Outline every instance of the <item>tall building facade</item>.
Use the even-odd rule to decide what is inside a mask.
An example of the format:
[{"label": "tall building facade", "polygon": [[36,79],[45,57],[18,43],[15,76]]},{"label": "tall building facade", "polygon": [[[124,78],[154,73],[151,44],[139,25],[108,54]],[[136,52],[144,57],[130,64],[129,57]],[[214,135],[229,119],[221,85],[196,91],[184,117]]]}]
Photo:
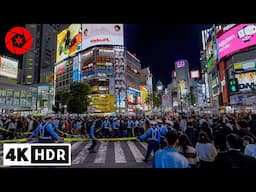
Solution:
[{"label": "tall building facade", "polygon": [[29,113],[32,111],[36,110],[37,89],[36,87],[17,85],[18,69],[18,60],[14,59],[11,57],[7,57],[3,55],[0,55],[0,113],[5,114],[22,113],[26,111]]},{"label": "tall building facade", "polygon": [[48,24],[27,24],[25,27],[29,30],[32,35],[33,39],[33,43],[31,48],[28,53],[23,56],[21,67],[21,72],[19,78],[19,84],[28,85],[33,85],[41,83],[46,83],[53,84],[53,78],[54,66],[56,59],[56,49],[57,33],[66,25],[54,24],[56,25]]},{"label": "tall building facade", "polygon": [[221,112],[244,111],[250,110],[256,111],[256,102],[255,91],[256,77],[255,73],[256,69],[255,54],[256,40],[255,36],[256,32],[256,24],[230,24],[218,26],[213,25],[212,28],[202,31],[202,38],[205,54],[205,69],[204,73],[206,97],[209,96],[208,106],[216,108]]},{"label": "tall building facade", "polygon": [[[141,85],[141,67],[140,60],[126,49],[124,45],[124,37],[123,24],[73,24],[66,29],[59,33],[57,39],[57,60],[55,68],[55,82],[56,92],[64,90],[69,91],[70,85],[74,82],[88,82],[91,87],[91,95],[89,95],[90,103],[88,108],[88,112],[97,114],[104,113],[114,113],[118,115],[131,113],[135,113],[143,108],[142,106]],[[72,46],[73,39],[71,41],[71,45],[67,46],[69,44],[68,37],[75,39],[77,51],[73,51]],[[79,28],[80,25],[81,33],[77,30],[77,34],[74,33],[74,28]],[[79,34],[81,34],[81,39],[74,37],[79,37]]]}]

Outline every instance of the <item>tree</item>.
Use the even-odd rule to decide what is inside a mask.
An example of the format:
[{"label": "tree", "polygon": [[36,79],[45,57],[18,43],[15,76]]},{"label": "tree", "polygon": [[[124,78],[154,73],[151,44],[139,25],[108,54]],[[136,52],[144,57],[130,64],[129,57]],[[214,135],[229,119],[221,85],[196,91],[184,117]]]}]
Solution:
[{"label": "tree", "polygon": [[161,102],[162,98],[161,100],[161,94],[159,94],[153,93],[153,99],[152,97],[153,101],[153,106],[156,107],[160,107],[161,106]]},{"label": "tree", "polygon": [[146,104],[151,104],[153,101],[153,94],[147,94],[146,101],[145,100]]},{"label": "tree", "polygon": [[64,91],[58,91],[55,96],[55,106],[53,108],[54,111],[57,112],[62,112],[63,114],[63,107],[64,105],[68,105],[69,102],[71,98],[71,96],[70,92]]},{"label": "tree", "polygon": [[195,103],[195,97],[193,93],[190,93],[190,97],[191,105],[194,105]]},{"label": "tree", "polygon": [[89,105],[88,95],[90,94],[91,90],[91,89],[88,83],[82,82],[75,82],[71,84],[70,89],[71,98],[70,99],[67,107],[68,111],[74,113],[79,113],[77,114],[83,113],[87,110],[87,106]]}]

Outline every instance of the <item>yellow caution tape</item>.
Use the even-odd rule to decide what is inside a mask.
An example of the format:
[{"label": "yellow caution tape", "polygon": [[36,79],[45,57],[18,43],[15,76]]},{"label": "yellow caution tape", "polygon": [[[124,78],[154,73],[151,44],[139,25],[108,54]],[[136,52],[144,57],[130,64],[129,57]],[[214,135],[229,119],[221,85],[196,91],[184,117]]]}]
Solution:
[{"label": "yellow caution tape", "polygon": [[21,134],[28,135],[32,134],[32,132],[31,132],[25,132]]},{"label": "yellow caution tape", "polygon": [[[96,140],[105,141],[126,141],[137,140],[137,137],[126,137],[122,138],[102,138]],[[68,142],[79,141],[89,141],[93,139],[90,138],[64,138],[64,141]]]},{"label": "yellow caution tape", "polygon": [[19,142],[25,142],[28,140],[25,138],[21,138],[23,139],[10,139],[4,140],[0,140],[0,143],[6,143]]},{"label": "yellow caution tape", "polygon": [[21,134],[28,135],[32,134],[32,132],[26,132],[12,131],[8,130],[4,128],[0,128],[1,132],[2,131],[13,133]]}]

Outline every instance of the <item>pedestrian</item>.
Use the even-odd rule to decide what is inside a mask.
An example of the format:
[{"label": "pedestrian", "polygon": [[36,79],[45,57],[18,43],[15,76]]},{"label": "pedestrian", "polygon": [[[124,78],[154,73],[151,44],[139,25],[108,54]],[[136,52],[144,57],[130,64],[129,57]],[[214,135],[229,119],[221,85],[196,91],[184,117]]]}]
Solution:
[{"label": "pedestrian", "polygon": [[175,131],[171,131],[166,134],[167,143],[168,142],[166,147],[162,150],[157,151],[155,154],[153,162],[153,168],[190,168],[189,161],[181,154],[175,149],[177,146],[179,141],[178,137],[179,137],[177,132]]},{"label": "pedestrian", "polygon": [[33,139],[31,138],[37,137],[39,143],[51,143],[55,141],[62,142],[63,140],[63,138],[59,136],[58,136],[53,127],[52,122],[52,116],[47,116],[43,119],[46,121],[44,121],[40,124],[38,126],[32,133],[29,137],[28,140],[29,141]]},{"label": "pedestrian", "polygon": [[207,133],[202,131],[202,132],[199,133],[199,136],[198,141],[195,146],[196,151],[198,155],[200,162],[200,168],[208,168],[212,167],[213,163],[214,160],[217,155],[217,150],[213,144],[211,143]]},{"label": "pedestrian", "polygon": [[95,149],[94,149],[97,144],[97,138],[95,136],[95,129],[96,121],[94,120],[91,125],[90,128],[90,130],[89,135],[92,140],[92,144],[91,145],[88,149],[90,153],[96,153]]},{"label": "pedestrian", "polygon": [[252,131],[252,135],[254,139],[253,138],[254,142],[255,143],[253,143],[246,145],[244,152],[244,154],[252,157],[255,158],[256,161],[256,138],[255,140],[256,136],[256,128],[255,124]]},{"label": "pedestrian", "polygon": [[148,139],[148,145],[146,153],[145,159],[142,160],[145,162],[147,162],[150,155],[153,150],[154,152],[154,153],[159,149],[160,137],[160,132],[155,121],[152,121],[150,122],[151,126],[143,135],[139,136],[139,139],[142,140]]},{"label": "pedestrian", "polygon": [[222,153],[219,153],[216,158],[214,162],[214,167],[219,168],[256,168],[256,161],[253,157],[246,155],[241,152],[241,149],[243,141],[241,137],[236,134],[232,133],[228,135],[227,135],[226,139],[227,143],[227,151]]}]

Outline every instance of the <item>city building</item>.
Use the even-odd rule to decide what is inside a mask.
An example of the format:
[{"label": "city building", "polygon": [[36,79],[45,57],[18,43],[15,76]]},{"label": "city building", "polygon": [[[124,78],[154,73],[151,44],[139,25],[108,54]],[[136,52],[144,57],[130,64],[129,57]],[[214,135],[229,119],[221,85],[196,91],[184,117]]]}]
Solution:
[{"label": "city building", "polygon": [[183,59],[184,60],[181,60],[175,61],[175,69],[177,85],[178,98],[180,102],[178,107],[180,112],[188,112],[190,103],[189,102],[189,94],[191,93],[190,88],[190,78],[189,69],[189,65],[188,61]]},{"label": "city building", "polygon": [[[72,24],[66,29],[59,33],[57,39],[57,48],[56,57],[57,55],[54,77],[54,84],[56,88],[56,92],[61,91],[69,91],[70,85],[74,82],[87,82],[91,87],[91,95],[89,95],[90,103],[88,109],[88,113],[100,115],[113,114],[120,115],[133,114],[135,115],[139,113],[143,110],[143,102],[141,96],[141,67],[140,60],[133,54],[128,51],[124,46],[123,24]],[[71,39],[76,39],[76,46],[72,49],[73,44],[66,46],[68,33]],[[150,85],[150,75],[148,75],[144,86],[152,87],[152,81]]]},{"label": "city building", "polygon": [[[61,24],[26,24],[25,27],[29,30],[32,35],[33,39],[33,43],[31,49],[24,55],[20,66],[20,70],[18,80],[18,84],[25,85],[29,85],[38,86],[38,90],[44,90],[46,85],[48,88],[47,89],[53,90],[54,70],[54,66],[56,58],[56,49],[57,33],[67,25]],[[41,97],[38,97],[38,101],[37,105],[42,107],[44,111],[52,111],[53,99],[45,99],[41,100]],[[48,98],[53,98],[54,91],[49,93],[53,94]],[[39,91],[37,95],[42,95]]]},{"label": "city building", "polygon": [[219,26],[213,25],[212,29],[205,30],[202,34],[203,45],[205,45],[205,71],[203,75],[205,80],[205,87],[206,97],[209,96],[208,106],[216,108],[221,112],[229,112],[251,110],[256,110],[255,85],[256,81],[255,74],[256,69],[255,58],[256,38],[253,37],[256,32],[256,24],[230,24]]},{"label": "city building", "polygon": [[0,56],[0,113],[6,115],[16,113],[24,114],[27,113],[31,113],[31,112],[36,110],[37,106],[37,87],[27,86],[18,85],[17,83],[18,71],[18,60],[14,59],[10,57],[2,56]]}]

